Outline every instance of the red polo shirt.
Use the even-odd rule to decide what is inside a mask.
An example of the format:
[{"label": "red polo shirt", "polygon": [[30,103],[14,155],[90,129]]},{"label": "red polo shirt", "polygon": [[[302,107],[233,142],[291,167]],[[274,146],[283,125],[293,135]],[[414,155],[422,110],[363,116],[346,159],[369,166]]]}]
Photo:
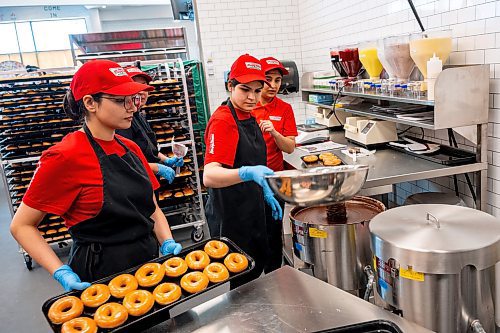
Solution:
[{"label": "red polo shirt", "polygon": [[[204,165],[213,162],[217,162],[228,167],[233,167],[235,157],[239,138],[237,125],[228,106],[226,105],[222,105],[212,114],[207,125],[205,136],[206,149]],[[248,112],[245,112],[235,108],[236,114],[239,120],[249,119],[252,115]]]},{"label": "red polo shirt", "polygon": [[[289,136],[297,136],[298,134],[293,111],[291,105],[276,97],[275,96],[271,102],[263,106],[259,102],[256,108],[252,111],[252,115],[254,115],[258,123],[263,120],[271,120],[276,130],[282,135],[286,137]],[[274,171],[280,171],[284,169],[283,154],[276,144],[275,140],[270,133],[263,133],[267,148],[267,166]]]},{"label": "red polo shirt", "polygon": [[[23,198],[23,202],[30,207],[45,212],[61,216],[65,221],[66,226],[70,227],[95,216],[100,212],[103,202],[103,184],[102,175],[98,159],[84,132],[76,131],[65,136],[62,141],[43,152],[26,194]],[[138,156],[146,169],[154,189],[158,188],[159,184],[139,147],[131,140],[118,136],[123,143],[134,153]],[[125,150],[116,140],[108,141],[95,139],[107,155],[116,154],[120,156],[125,155]]]}]

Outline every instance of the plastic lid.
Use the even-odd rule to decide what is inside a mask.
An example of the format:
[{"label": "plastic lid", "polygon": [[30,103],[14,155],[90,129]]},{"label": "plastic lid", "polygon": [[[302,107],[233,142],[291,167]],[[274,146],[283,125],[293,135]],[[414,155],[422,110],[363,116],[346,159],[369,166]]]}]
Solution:
[{"label": "plastic lid", "polygon": [[453,274],[458,273],[467,265],[472,265],[481,270],[493,265],[500,260],[500,221],[492,216],[481,211],[469,208],[449,205],[431,204],[398,207],[380,214],[373,219],[370,224],[372,247],[376,256],[387,259],[394,258],[402,265],[412,266],[414,270],[422,272],[440,274]]}]

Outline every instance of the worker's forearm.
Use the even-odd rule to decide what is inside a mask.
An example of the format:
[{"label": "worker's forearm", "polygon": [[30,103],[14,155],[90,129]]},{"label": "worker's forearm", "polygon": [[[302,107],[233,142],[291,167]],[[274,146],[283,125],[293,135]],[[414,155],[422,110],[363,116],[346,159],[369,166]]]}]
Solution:
[{"label": "worker's forearm", "polygon": [[238,169],[231,169],[225,168],[219,165],[215,165],[207,164],[204,169],[203,182],[206,187],[215,188],[219,188],[226,187],[237,184],[242,182],[238,173]]},{"label": "worker's forearm", "polygon": [[158,206],[156,203],[156,209],[154,213],[153,213],[151,217],[155,223],[154,226],[154,231],[158,241],[160,245],[167,239],[173,238],[168,222],[164,214]]},{"label": "worker's forearm", "polygon": [[154,174],[157,174],[159,170],[158,169],[158,164],[156,163],[148,163],[150,167]]},{"label": "worker's forearm", "polygon": [[291,153],[294,151],[295,147],[295,141],[294,137],[286,137],[279,133],[279,132],[276,131],[272,134],[275,140],[277,147],[282,151],[287,153]]},{"label": "worker's forearm", "polygon": [[19,225],[11,227],[11,232],[13,236],[25,251],[39,264],[43,267],[52,275],[56,269],[64,265],[52,249],[43,238],[37,228],[37,227],[29,225]]}]

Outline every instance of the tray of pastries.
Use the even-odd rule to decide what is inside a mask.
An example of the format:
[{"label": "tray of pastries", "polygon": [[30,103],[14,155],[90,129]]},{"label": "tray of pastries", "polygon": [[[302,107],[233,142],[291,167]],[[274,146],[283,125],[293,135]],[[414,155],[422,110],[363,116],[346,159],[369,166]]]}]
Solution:
[{"label": "tray of pastries", "polygon": [[215,237],[183,249],[177,256],[170,255],[159,258],[116,274],[93,282],[91,286],[83,291],[71,291],[49,299],[42,306],[42,311],[53,332],[85,331],[92,332],[137,332],[158,324],[170,318],[170,309],[212,289],[223,283],[229,282],[251,271],[255,265],[255,261],[229,239],[222,237]]},{"label": "tray of pastries", "polygon": [[313,154],[302,156],[301,158],[305,167],[308,168],[324,166],[336,166],[344,164],[342,160],[336,155],[331,152],[325,152],[318,154]]}]

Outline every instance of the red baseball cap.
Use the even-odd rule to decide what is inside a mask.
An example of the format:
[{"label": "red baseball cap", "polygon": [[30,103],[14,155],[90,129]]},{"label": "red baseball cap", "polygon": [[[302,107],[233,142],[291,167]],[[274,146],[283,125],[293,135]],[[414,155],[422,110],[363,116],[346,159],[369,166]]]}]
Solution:
[{"label": "red baseball cap", "polygon": [[266,73],[271,70],[276,69],[280,70],[280,71],[282,75],[286,75],[290,72],[285,68],[281,62],[273,57],[265,57],[267,58],[262,58],[260,61],[262,66],[262,70]]},{"label": "red baseball cap", "polygon": [[138,68],[134,66],[128,66],[123,68],[125,69],[125,70],[129,76],[129,77],[133,79],[134,77],[139,76],[143,77],[146,81],[148,83],[152,81],[152,77],[144,72],[142,71]]},{"label": "red baseball cap", "polygon": [[82,99],[85,95],[89,95],[99,93],[107,93],[107,94],[123,96],[133,95],[145,90],[148,91],[155,90],[151,86],[134,82],[120,65],[110,60],[91,60],[80,67],[74,75],[70,85],[70,88],[76,101]]},{"label": "red baseball cap", "polygon": [[266,79],[260,61],[256,58],[248,54],[245,54],[238,57],[231,67],[229,76],[229,80],[234,79],[241,83],[248,83],[254,81],[262,81],[269,85],[269,83]]}]

